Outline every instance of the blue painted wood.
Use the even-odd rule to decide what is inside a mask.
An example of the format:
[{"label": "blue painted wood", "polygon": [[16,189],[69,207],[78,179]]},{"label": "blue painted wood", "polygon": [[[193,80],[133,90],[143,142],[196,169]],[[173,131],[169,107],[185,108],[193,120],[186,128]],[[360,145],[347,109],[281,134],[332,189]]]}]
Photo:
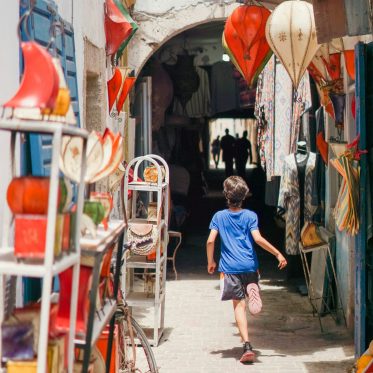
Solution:
[{"label": "blue painted wood", "polygon": [[[372,156],[373,152],[373,130],[372,126],[373,122],[373,84],[371,83],[373,79],[373,44],[368,44],[366,48],[366,112],[367,149],[370,151],[370,156],[368,156],[368,187],[367,191],[368,195],[368,203],[370,195],[370,211],[368,207],[368,215],[373,212],[372,204],[373,200],[372,198],[373,176],[373,160]],[[369,239],[370,227],[368,227],[368,241],[366,251],[366,282],[367,286],[366,291],[366,340],[368,344],[373,338],[373,241]],[[368,224],[371,222],[368,218]]]},{"label": "blue painted wood", "polygon": [[[71,101],[79,126],[80,122],[79,107],[77,81],[75,54],[74,33],[72,25],[61,18],[58,14],[58,10],[57,6],[53,1],[37,0],[30,17],[28,19],[28,27],[31,38],[35,40],[42,45],[47,46],[50,40],[50,30],[53,22],[60,22],[64,27],[64,34],[57,30],[55,46],[55,51],[60,60],[71,95]],[[48,176],[50,171],[51,155],[51,138],[47,136],[33,135],[29,136],[31,155],[30,153],[31,163],[31,170],[32,174],[40,176]],[[22,6],[21,5],[21,15],[29,8]],[[27,39],[27,35],[23,29],[22,36],[23,40]]]},{"label": "blue painted wood", "polygon": [[[366,155],[362,155],[360,163],[361,168],[360,181],[360,201],[364,201],[360,205],[360,229],[356,238],[355,253],[356,278],[355,301],[355,355],[359,356],[366,350],[366,257],[367,235],[367,210],[365,201],[367,201],[367,170],[368,164]],[[356,119],[356,129],[360,136],[360,141],[359,145],[360,149],[366,149],[367,144],[366,117],[366,66],[367,62],[365,45],[362,43],[358,43],[355,49],[356,75],[356,108],[357,112]]]},{"label": "blue painted wood", "polygon": [[[80,121],[78,95],[75,53],[74,32],[72,25],[61,18],[58,13],[57,5],[52,0],[37,0],[30,17],[28,19],[28,28],[31,38],[35,40],[42,45],[47,46],[50,40],[50,29],[53,22],[59,22],[64,25],[64,32],[62,35],[58,30],[55,43],[56,51],[62,66],[70,92],[72,105],[79,125]],[[21,168],[24,175],[29,173],[40,176],[49,176],[50,170],[52,151],[52,137],[44,135],[30,135],[25,143],[22,147],[22,163]],[[30,279],[24,279],[24,303],[35,300],[40,297],[40,280]],[[20,9],[20,16],[29,9],[22,1]],[[22,40],[28,40],[26,30],[22,30],[21,34]],[[58,290],[58,281],[55,281],[54,291]],[[23,62],[21,55],[20,68],[23,72]]]}]

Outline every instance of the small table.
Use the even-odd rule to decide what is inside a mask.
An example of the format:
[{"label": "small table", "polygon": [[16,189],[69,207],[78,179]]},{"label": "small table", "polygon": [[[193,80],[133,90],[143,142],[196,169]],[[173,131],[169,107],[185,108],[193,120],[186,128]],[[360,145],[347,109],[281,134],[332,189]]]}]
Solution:
[{"label": "small table", "polygon": [[[308,295],[312,308],[313,313],[318,315],[321,332],[323,332],[323,327],[321,321],[322,307],[329,312],[335,321],[337,321],[337,313],[339,309],[342,313],[344,322],[347,327],[347,324],[342,302],[339,285],[330,246],[334,239],[334,236],[324,228],[320,226],[320,233],[321,237],[325,242],[316,246],[304,247],[300,241],[299,245],[300,253],[307,287]],[[325,266],[325,276],[327,276],[327,285],[329,288],[327,294],[324,288],[316,290],[312,279],[323,279],[324,277],[320,274],[312,275],[312,268],[310,269],[309,263],[306,255],[312,253],[316,253],[320,251],[320,257],[319,259],[323,261],[322,265]],[[336,299],[334,299],[332,281],[335,285]],[[330,307],[329,298],[331,298],[335,308]]]},{"label": "small table", "polygon": [[178,243],[177,243],[172,255],[167,257],[167,261],[172,261],[173,266],[173,270],[175,274],[175,280],[179,279],[178,278],[178,276],[176,268],[176,255],[179,248],[182,242],[182,233],[177,231],[168,231],[169,239],[173,238],[177,238],[178,239]]}]

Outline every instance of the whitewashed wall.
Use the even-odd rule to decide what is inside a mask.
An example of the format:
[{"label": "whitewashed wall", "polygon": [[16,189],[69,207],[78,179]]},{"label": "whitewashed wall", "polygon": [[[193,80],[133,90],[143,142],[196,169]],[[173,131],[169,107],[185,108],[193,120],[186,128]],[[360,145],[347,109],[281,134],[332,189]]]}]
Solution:
[{"label": "whitewashed wall", "polygon": [[[1,39],[0,56],[0,105],[10,99],[16,91],[19,84],[19,45],[17,35],[17,25],[19,17],[19,1],[8,1],[6,7],[2,7],[0,14],[0,35],[4,35]],[[10,180],[11,175],[10,170],[10,159],[9,134],[0,131],[0,146],[1,152],[0,173],[1,177],[0,188],[0,227],[2,227],[4,209],[7,205],[5,195],[7,186]]]}]

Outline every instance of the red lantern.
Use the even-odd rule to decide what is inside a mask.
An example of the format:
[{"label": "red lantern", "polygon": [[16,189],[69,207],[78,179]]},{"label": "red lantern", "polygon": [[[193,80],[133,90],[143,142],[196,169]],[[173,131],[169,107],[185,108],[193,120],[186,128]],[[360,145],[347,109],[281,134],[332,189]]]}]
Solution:
[{"label": "red lantern", "polygon": [[130,36],[133,30],[132,26],[121,12],[113,0],[106,0],[105,7],[105,24],[106,46],[106,53],[108,56],[116,53],[120,47],[123,42]]},{"label": "red lantern", "polygon": [[254,84],[258,76],[271,56],[272,52],[267,42],[265,35],[265,24],[270,14],[270,12],[265,8],[257,6],[243,6],[245,13],[244,21],[247,29],[245,34],[242,33],[244,28],[240,26],[241,36],[234,26],[233,19],[237,24],[237,14],[233,17],[228,17],[223,34],[223,44],[231,58],[233,63],[245,79],[250,87]]},{"label": "red lantern", "polygon": [[340,78],[341,76],[341,53],[333,53],[329,55],[329,61],[327,61],[324,57],[323,60],[324,62],[331,80],[336,80]]},{"label": "red lantern", "polygon": [[234,29],[246,48],[244,55],[246,59],[250,59],[250,50],[253,45],[262,38],[265,37],[265,29],[267,20],[270,14],[269,10],[261,6],[247,5],[242,5],[235,9],[229,18]]}]

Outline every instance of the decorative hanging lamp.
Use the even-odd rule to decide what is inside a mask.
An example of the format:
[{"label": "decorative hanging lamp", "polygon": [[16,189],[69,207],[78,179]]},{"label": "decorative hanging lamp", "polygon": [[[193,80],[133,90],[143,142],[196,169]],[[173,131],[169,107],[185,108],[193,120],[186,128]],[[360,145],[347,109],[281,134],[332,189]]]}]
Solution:
[{"label": "decorative hanging lamp", "polygon": [[265,26],[270,14],[269,10],[261,6],[247,5],[238,7],[227,20],[222,38],[223,46],[231,58],[232,62],[245,79],[249,86],[254,86],[258,76],[271,56],[272,52],[265,37]]},{"label": "decorative hanging lamp", "polygon": [[314,56],[319,46],[317,41],[316,34],[313,6],[305,1],[299,0],[286,1],[278,5],[268,19],[266,27],[266,34],[267,40],[273,51],[283,64],[289,75],[295,88],[297,88],[304,73]]},{"label": "decorative hanging lamp", "polygon": [[105,0],[105,24],[106,46],[106,55],[114,55],[125,41],[130,37],[133,31],[133,27],[118,7],[115,0]]},{"label": "decorative hanging lamp", "polygon": [[173,82],[174,91],[174,95],[178,98],[182,107],[185,112],[186,108],[186,105],[191,98],[193,94],[198,90],[200,82],[199,76],[194,65],[194,61],[195,55],[189,55],[185,49],[184,54],[179,54],[177,57],[177,61],[175,65],[169,65],[165,64],[164,66],[169,74]]}]

